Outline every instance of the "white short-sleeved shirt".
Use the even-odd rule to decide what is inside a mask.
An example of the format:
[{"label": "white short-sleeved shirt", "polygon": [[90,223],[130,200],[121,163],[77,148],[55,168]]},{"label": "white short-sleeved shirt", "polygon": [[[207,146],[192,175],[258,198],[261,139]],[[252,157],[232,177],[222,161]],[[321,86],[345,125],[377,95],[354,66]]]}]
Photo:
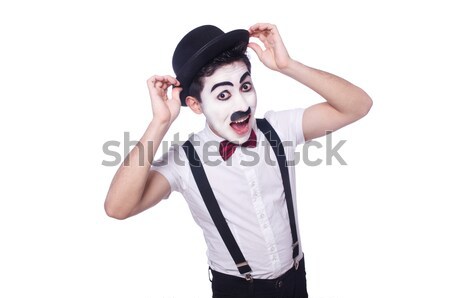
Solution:
[{"label": "white short-sleeved shirt", "polygon": [[[204,169],[223,214],[244,256],[252,269],[253,278],[276,278],[292,267],[292,240],[287,209],[281,175],[275,154],[261,131],[254,127],[257,138],[257,146],[253,148],[237,147],[236,151],[227,161],[223,161],[218,152],[218,145],[223,139],[213,133],[206,123],[204,130],[189,137],[203,164]],[[195,221],[202,228],[207,246],[208,263],[212,269],[226,274],[241,276],[216,227],[213,222],[197,187],[184,151],[181,146],[173,146],[161,158],[154,162],[151,169],[160,172],[168,181],[172,191],[180,192],[186,200]],[[304,142],[302,126],[303,108],[277,112],[269,111],[264,116],[276,131],[284,145],[287,160],[294,164],[296,146]],[[294,166],[289,166],[289,171],[294,208],[298,225],[297,213],[295,173]],[[303,256],[300,239],[299,259]]]}]

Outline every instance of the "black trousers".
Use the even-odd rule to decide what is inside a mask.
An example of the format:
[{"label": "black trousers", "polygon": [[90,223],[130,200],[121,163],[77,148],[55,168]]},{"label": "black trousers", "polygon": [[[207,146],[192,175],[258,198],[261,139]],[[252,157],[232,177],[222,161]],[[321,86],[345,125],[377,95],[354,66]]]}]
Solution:
[{"label": "black trousers", "polygon": [[275,279],[254,279],[248,282],[246,279],[221,273],[211,270],[213,278],[212,281],[212,286],[213,298],[251,298],[307,298],[306,278],[304,258],[302,258],[297,269],[294,267],[289,270],[281,276]]}]

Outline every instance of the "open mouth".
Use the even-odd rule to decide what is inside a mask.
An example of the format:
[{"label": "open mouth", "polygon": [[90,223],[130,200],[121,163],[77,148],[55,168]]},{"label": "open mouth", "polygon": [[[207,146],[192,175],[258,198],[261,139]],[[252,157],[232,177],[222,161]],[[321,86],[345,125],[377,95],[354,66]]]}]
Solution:
[{"label": "open mouth", "polygon": [[249,113],[248,115],[240,119],[231,122],[230,125],[233,129],[238,135],[242,135],[246,134],[249,130],[249,121],[251,116]]}]

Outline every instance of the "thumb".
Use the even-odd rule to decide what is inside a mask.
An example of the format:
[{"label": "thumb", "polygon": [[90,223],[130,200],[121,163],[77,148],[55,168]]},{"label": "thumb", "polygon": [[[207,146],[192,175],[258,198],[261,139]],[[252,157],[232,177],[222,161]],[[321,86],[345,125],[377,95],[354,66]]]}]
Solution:
[{"label": "thumb", "polygon": [[176,100],[176,101],[181,103],[180,100],[180,93],[182,92],[183,88],[176,86],[175,85],[172,89],[172,100]]},{"label": "thumb", "polygon": [[252,49],[257,55],[260,59],[261,59],[263,51],[261,47],[256,43],[252,42],[250,42],[249,44],[248,42],[248,47]]}]

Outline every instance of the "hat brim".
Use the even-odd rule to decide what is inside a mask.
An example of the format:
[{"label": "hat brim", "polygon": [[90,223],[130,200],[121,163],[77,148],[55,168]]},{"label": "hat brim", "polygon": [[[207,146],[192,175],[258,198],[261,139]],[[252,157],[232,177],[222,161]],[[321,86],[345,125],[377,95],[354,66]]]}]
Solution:
[{"label": "hat brim", "polygon": [[237,29],[214,38],[193,55],[182,67],[177,76],[177,80],[180,82],[183,89],[180,95],[181,105],[186,106],[185,100],[189,93],[189,89],[193,79],[200,69],[220,54],[229,49],[242,42],[248,44],[249,40],[249,31],[242,29]]}]

